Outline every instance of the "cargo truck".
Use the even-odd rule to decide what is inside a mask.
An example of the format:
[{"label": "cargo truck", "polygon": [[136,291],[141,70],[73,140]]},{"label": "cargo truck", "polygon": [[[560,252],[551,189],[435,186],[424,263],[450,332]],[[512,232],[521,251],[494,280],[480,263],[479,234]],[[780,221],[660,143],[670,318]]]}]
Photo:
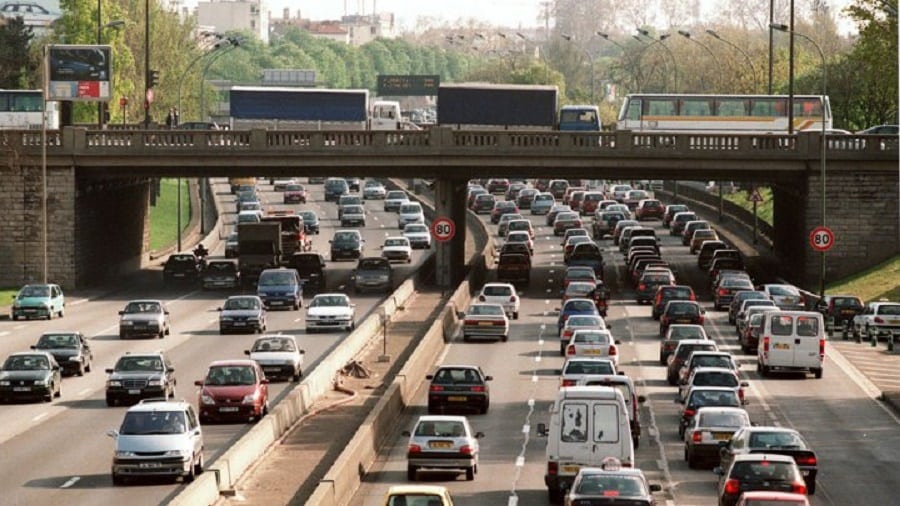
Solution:
[{"label": "cargo truck", "polygon": [[439,125],[463,129],[535,129],[550,130],[557,129],[558,90],[556,86],[468,83],[464,84],[441,84],[438,90],[437,111],[437,120]]},{"label": "cargo truck", "polygon": [[253,128],[274,129],[343,130],[364,130],[368,129],[369,111],[369,91],[364,89],[330,89],[308,88],[231,86],[229,93],[230,120],[232,129],[249,129]]},{"label": "cargo truck", "polygon": [[238,260],[242,283],[249,286],[255,285],[260,273],[265,269],[279,267],[281,263],[282,248],[281,223],[274,220],[274,222],[246,223],[238,223]]}]

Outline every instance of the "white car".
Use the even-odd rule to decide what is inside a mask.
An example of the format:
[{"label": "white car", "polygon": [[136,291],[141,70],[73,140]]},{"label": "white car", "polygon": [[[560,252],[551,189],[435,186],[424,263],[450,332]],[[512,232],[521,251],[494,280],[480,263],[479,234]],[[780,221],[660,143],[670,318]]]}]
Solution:
[{"label": "white car", "polygon": [[617,369],[619,357],[617,346],[621,344],[619,340],[614,339],[609,330],[597,330],[581,329],[574,332],[566,348],[566,357],[599,357],[611,359]]},{"label": "white car", "polygon": [[862,336],[869,340],[873,337],[888,336],[892,333],[896,335],[900,335],[900,303],[881,301],[868,303],[862,313],[855,316],[852,322],[851,327],[855,336]]},{"label": "white car", "polygon": [[407,459],[407,481],[416,481],[418,470],[423,469],[432,469],[444,471],[453,470],[464,472],[467,481],[473,481],[478,468],[479,446],[478,439],[484,437],[484,433],[472,431],[466,416],[427,415],[420,416],[413,430],[401,433],[409,437]]},{"label": "white car", "polygon": [[387,191],[384,201],[384,211],[393,211],[397,212],[403,204],[409,203],[409,198],[405,191],[397,190]]},{"label": "white car", "polygon": [[504,342],[508,341],[509,327],[509,322],[504,307],[498,304],[480,303],[473,303],[468,308],[464,314],[457,315],[463,320],[463,340],[467,342],[473,337],[497,337]]},{"label": "white car", "polygon": [[410,263],[412,258],[412,249],[409,238],[404,237],[386,237],[382,247],[382,257],[392,262],[394,261]]},{"label": "white car", "polygon": [[525,231],[510,231],[507,235],[505,241],[507,244],[514,243],[522,243],[526,245],[530,253],[533,254],[534,250],[534,242],[531,238],[529,233]]},{"label": "white car", "polygon": [[805,309],[805,299],[796,286],[786,284],[765,284],[760,287],[761,291],[764,291],[780,310],[794,310],[801,311]]},{"label": "white car", "polygon": [[426,224],[416,223],[411,224],[407,224],[403,229],[402,235],[408,239],[409,239],[411,247],[415,249],[431,249],[431,234]]},{"label": "white car", "polygon": [[363,191],[363,199],[386,199],[387,191],[383,184],[377,181],[373,180],[368,180],[365,184]]},{"label": "white car", "polygon": [[478,298],[479,301],[503,306],[508,316],[515,320],[519,318],[520,299],[514,286],[508,283],[485,283]]},{"label": "white car", "polygon": [[285,191],[289,185],[297,184],[294,179],[282,179],[280,180],[273,180],[273,191]]},{"label": "white car", "polygon": [[416,223],[420,223],[424,224],[425,222],[424,212],[422,206],[417,202],[409,202],[401,205],[399,211],[398,219],[399,229],[403,229],[407,224]]},{"label": "white car", "polygon": [[308,334],[321,329],[339,329],[351,331],[355,328],[355,306],[348,296],[342,293],[317,294],[308,305],[306,315],[306,329]]},{"label": "white car", "polygon": [[571,338],[575,331],[580,329],[595,330],[606,330],[605,320],[600,315],[572,315],[566,321],[564,325],[560,330],[559,334],[560,344],[560,355],[564,356],[566,352],[566,348]]},{"label": "white car", "polygon": [[566,360],[561,370],[560,379],[560,387],[575,386],[585,375],[617,375],[616,363],[611,358],[589,357],[573,357]]},{"label": "white car", "polygon": [[294,336],[277,334],[278,335],[265,335],[258,338],[254,343],[250,350],[245,350],[245,354],[252,360],[259,364],[268,379],[281,377],[286,379],[290,378],[294,381],[299,381],[302,374],[302,367],[305,351],[299,348]]}]

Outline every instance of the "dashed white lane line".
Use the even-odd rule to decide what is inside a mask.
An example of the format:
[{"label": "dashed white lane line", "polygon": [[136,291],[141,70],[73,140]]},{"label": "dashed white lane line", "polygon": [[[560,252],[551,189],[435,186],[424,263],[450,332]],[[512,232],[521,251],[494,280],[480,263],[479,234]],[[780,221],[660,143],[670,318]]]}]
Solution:
[{"label": "dashed white lane line", "polygon": [[10,334],[10,332],[8,331],[2,331],[4,332],[0,332],[0,336],[5,336]]},{"label": "dashed white lane line", "polygon": [[48,413],[47,412],[43,412],[36,416],[32,419],[33,422],[37,422],[47,417],[48,415]]},{"label": "dashed white lane line", "polygon": [[24,324],[18,324],[20,325],[12,326],[13,330],[19,330],[24,328],[28,325]]},{"label": "dashed white lane line", "polygon": [[92,389],[88,388],[85,388],[78,392],[77,396],[83,396],[88,394],[91,393]]},{"label": "dashed white lane line", "polygon": [[73,477],[64,483],[60,488],[68,488],[72,486],[80,480],[80,477],[75,476],[77,477]]}]

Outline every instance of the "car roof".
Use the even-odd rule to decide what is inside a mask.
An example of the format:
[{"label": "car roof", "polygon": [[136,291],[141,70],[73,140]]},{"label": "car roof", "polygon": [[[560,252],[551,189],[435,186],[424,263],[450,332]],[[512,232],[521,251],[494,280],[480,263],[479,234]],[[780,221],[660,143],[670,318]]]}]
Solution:
[{"label": "car roof", "polygon": [[485,283],[482,288],[482,290],[486,287],[490,286],[495,287],[506,287],[510,288],[514,290],[516,288],[511,283],[489,282],[490,283]]},{"label": "car roof", "polygon": [[724,373],[735,374],[735,371],[733,369],[720,367],[712,367],[704,366],[702,367],[698,367],[694,368],[694,374],[709,373]]},{"label": "car roof", "polygon": [[416,423],[425,422],[446,421],[450,421],[463,422],[467,421],[467,417],[463,416],[455,415],[420,415]]},{"label": "car roof", "polygon": [[412,485],[407,484],[403,485],[394,485],[389,488],[387,494],[390,495],[413,494],[447,495],[448,491],[447,488],[443,486],[433,485]]},{"label": "car roof", "polygon": [[161,300],[151,299],[135,299],[133,300],[129,300],[126,304],[126,305],[132,303],[153,303],[164,304]]},{"label": "car roof", "polygon": [[258,363],[256,361],[248,359],[227,359],[225,360],[220,360],[211,362],[208,367],[210,368],[214,367],[231,366],[254,366]]},{"label": "car roof", "polygon": [[[767,453],[751,453],[749,454],[735,454],[733,457],[733,462],[752,461],[761,461],[768,460],[766,461],[785,462],[793,463],[795,462],[793,457],[788,455],[773,454]],[[708,408],[711,409],[738,409],[742,410],[742,408]],[[709,409],[707,408],[699,408],[702,409]]]},{"label": "car roof", "polygon": [[169,411],[182,411],[187,409],[191,406],[189,403],[183,400],[158,400],[160,401],[146,399],[132,406],[126,411],[130,412]]}]

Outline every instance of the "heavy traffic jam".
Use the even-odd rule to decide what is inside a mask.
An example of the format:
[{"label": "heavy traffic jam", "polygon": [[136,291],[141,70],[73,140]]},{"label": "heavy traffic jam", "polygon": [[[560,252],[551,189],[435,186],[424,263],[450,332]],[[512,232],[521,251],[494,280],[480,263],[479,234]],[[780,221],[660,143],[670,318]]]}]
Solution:
[{"label": "heavy traffic jam", "polygon": [[[663,432],[678,440],[689,469],[710,469],[717,475],[714,496],[719,504],[806,504],[817,488],[818,454],[800,431],[753,418],[748,411],[752,381],[784,377],[821,379],[826,370],[827,328],[847,328],[850,334],[878,339],[900,327],[900,304],[880,301],[866,304],[854,295],[829,295],[810,309],[803,292],[788,283],[758,283],[746,269],[745,259],[713,226],[684,204],[667,204],[655,197],[652,185],[593,181],[489,179],[469,182],[466,205],[497,233],[494,278],[478,288],[469,307],[459,313],[459,340],[475,346],[512,340],[521,324],[540,328],[541,354],[558,355],[563,362],[552,372],[555,389],[530,432],[546,444],[543,480],[551,504],[658,504],[663,485],[642,473],[636,451]],[[193,253],[173,252],[162,266],[161,282],[167,287],[226,293],[215,309],[217,334],[257,334],[240,356],[210,362],[193,401],[176,399],[178,366],[166,351],[126,351],[106,370],[105,406],[130,405],[117,428],[107,433],[115,442],[110,479],[117,485],[145,478],[170,477],[192,481],[204,468],[204,427],[221,423],[252,423],[269,414],[273,401],[271,383],[302,381],[307,341],[318,331],[352,332],[360,318],[352,293],[390,293],[401,279],[396,266],[412,263],[415,249],[430,250],[432,241],[421,204],[373,179],[332,178],[268,181],[280,202],[304,207],[292,210],[260,201],[262,183],[250,177],[231,181],[235,205],[234,232],[225,238],[222,254],[213,255],[201,244]],[[499,379],[480,363],[443,362],[426,377],[426,412],[404,431],[406,482],[434,481],[449,473],[475,482],[484,455],[480,422],[499,401],[490,385]],[[0,397],[6,403],[63,399],[63,376],[82,376],[93,371],[97,346],[80,331],[60,330],[44,332],[30,350],[10,354],[0,373]],[[121,304],[116,330],[118,339],[166,339],[179,325],[163,298],[135,298]],[[11,319],[57,319],[71,314],[59,285],[23,286],[12,304]],[[679,406],[677,426],[646,426],[647,378],[640,373],[660,366],[673,402]],[[658,352],[651,364],[636,366],[625,332],[634,321],[651,322]],[[398,498],[431,497],[452,505],[451,492],[439,485],[392,487],[386,504],[402,504]],[[383,243],[368,246],[363,231],[375,205],[395,221],[382,223]],[[734,327],[730,346],[708,332],[713,311]],[[302,329],[273,328],[270,312],[299,313]],[[335,285],[336,266],[348,258],[355,264],[345,284]],[[312,240],[333,214],[337,224],[327,242]],[[312,186],[324,193],[322,217],[309,205]],[[628,297],[647,310],[639,315],[619,312]],[[548,281],[546,262],[537,270],[538,257],[552,250]],[[543,311],[532,312],[530,303],[546,298]],[[753,365],[759,378],[750,380],[744,363]]]}]

